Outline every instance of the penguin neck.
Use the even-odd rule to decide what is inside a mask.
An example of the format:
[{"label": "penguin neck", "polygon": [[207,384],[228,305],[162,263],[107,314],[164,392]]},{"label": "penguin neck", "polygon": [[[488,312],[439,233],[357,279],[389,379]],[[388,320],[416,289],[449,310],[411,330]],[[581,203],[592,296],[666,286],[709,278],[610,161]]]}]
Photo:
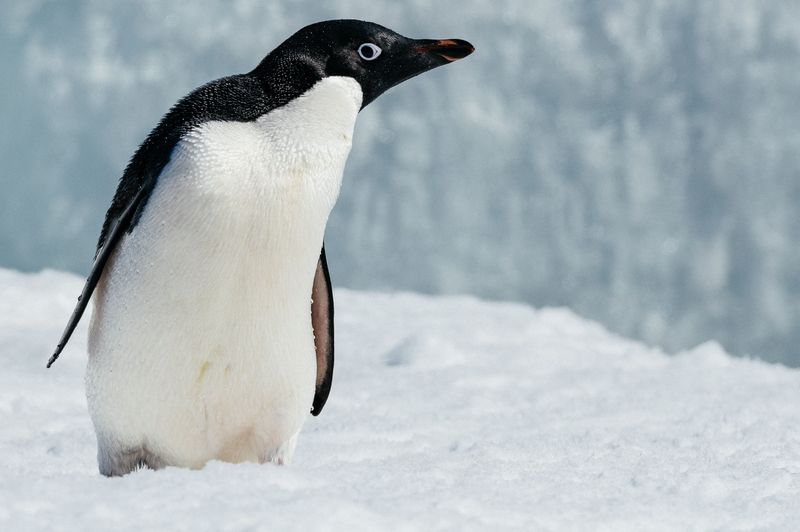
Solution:
[{"label": "penguin neck", "polygon": [[325,77],[324,69],[312,61],[281,52],[280,47],[267,56],[247,75],[256,79],[266,93],[276,96],[283,105],[305,93]]},{"label": "penguin neck", "polygon": [[264,115],[255,122],[264,129],[264,134],[279,144],[292,147],[283,151],[283,156],[292,158],[302,154],[304,158],[309,153],[321,150],[328,152],[333,148],[337,153],[344,143],[347,147],[340,153],[345,159],[348,154],[356,119],[361,106],[363,95],[360,85],[351,77],[329,76],[317,81],[307,90],[279,109]]}]

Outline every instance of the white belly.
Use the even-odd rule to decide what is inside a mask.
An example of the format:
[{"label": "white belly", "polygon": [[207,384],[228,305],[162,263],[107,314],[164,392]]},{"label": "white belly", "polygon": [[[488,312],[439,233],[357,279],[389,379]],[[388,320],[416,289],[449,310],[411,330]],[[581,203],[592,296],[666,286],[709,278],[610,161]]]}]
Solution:
[{"label": "white belly", "polygon": [[311,287],[328,216],[337,198],[361,97],[360,86],[350,78],[325,78],[302,97],[252,123],[211,122],[197,128],[178,143],[134,232],[124,237],[108,265],[94,296],[95,309],[89,333],[89,359],[86,382],[90,411],[100,440],[120,448],[145,444],[171,465],[199,467],[210,459],[263,461],[299,431],[313,400],[316,363],[310,315]]}]

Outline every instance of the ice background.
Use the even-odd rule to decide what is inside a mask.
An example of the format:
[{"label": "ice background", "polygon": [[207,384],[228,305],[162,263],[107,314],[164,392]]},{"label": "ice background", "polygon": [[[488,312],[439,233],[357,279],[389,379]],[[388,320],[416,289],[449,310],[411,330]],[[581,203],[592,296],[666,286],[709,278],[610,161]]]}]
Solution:
[{"label": "ice background", "polygon": [[523,301],[537,306],[564,305],[615,330],[675,352],[715,337],[730,351],[800,366],[800,216],[797,206],[800,199],[800,4],[791,1],[575,0],[430,2],[209,0],[190,2],[1,0],[0,11],[0,265],[28,271],[49,267],[87,273],[103,216],[124,165],[140,141],[174,101],[207,80],[251,69],[267,52],[299,27],[320,19],[349,17],[373,20],[413,37],[465,37],[478,47],[473,57],[395,88],[364,111],[359,122],[341,196],[328,227],[327,246],[335,286],[363,289],[397,289]]}]

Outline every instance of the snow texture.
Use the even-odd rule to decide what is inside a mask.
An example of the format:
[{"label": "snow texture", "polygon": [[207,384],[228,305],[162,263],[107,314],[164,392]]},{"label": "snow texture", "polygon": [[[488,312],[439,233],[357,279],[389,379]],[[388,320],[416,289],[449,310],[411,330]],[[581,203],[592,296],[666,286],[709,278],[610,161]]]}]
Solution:
[{"label": "snow texture", "polygon": [[800,365],[800,162],[800,106],[796,105],[800,76],[800,3],[794,1],[730,0],[611,1],[575,0],[408,0],[290,0],[104,1],[0,0],[0,65],[2,69],[0,148],[0,265],[31,270],[52,267],[86,273],[104,214],[127,159],[171,104],[195,87],[217,77],[248,70],[294,30],[320,19],[350,17],[372,20],[414,37],[462,37],[476,44],[476,53],[460,63],[426,74],[392,90],[362,112],[340,200],[329,225],[327,250],[337,285],[363,289],[400,289],[436,293],[461,293],[547,305],[566,305],[621,332],[676,351],[715,337],[730,351]]},{"label": "snow texture", "polygon": [[43,365],[70,311],[83,280],[54,270],[32,275],[0,269],[0,530],[153,530],[178,531],[311,530],[794,530],[800,520],[800,371],[758,361],[731,358],[712,342],[673,356],[614,335],[564,309],[535,310],[519,304],[490,303],[471,298],[367,293],[337,289],[337,363],[333,391],[322,417],[308,420],[292,466],[211,463],[203,470],[138,471],[123,478],[106,479],[96,472],[94,436],[83,395],[86,319],[63,356],[50,371]]}]

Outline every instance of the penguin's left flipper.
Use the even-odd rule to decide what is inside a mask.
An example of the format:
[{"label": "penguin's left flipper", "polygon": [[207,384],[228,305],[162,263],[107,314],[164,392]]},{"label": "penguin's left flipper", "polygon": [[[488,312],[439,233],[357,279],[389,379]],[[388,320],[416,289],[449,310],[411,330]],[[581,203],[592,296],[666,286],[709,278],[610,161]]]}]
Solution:
[{"label": "penguin's left flipper", "polygon": [[116,222],[105,237],[102,244],[98,249],[92,267],[74,310],[54,352],[46,364],[48,369],[57,360],[80,320],[87,306],[93,292],[102,274],[105,265],[121,237],[129,226],[142,202],[148,195],[149,187],[142,187],[134,196],[132,201],[126,207]]},{"label": "penguin's left flipper", "polygon": [[320,414],[329,396],[332,380],[334,361],[334,307],[331,283],[323,244],[313,283],[311,312],[315,346],[317,367],[316,387],[311,412],[315,416]]}]

